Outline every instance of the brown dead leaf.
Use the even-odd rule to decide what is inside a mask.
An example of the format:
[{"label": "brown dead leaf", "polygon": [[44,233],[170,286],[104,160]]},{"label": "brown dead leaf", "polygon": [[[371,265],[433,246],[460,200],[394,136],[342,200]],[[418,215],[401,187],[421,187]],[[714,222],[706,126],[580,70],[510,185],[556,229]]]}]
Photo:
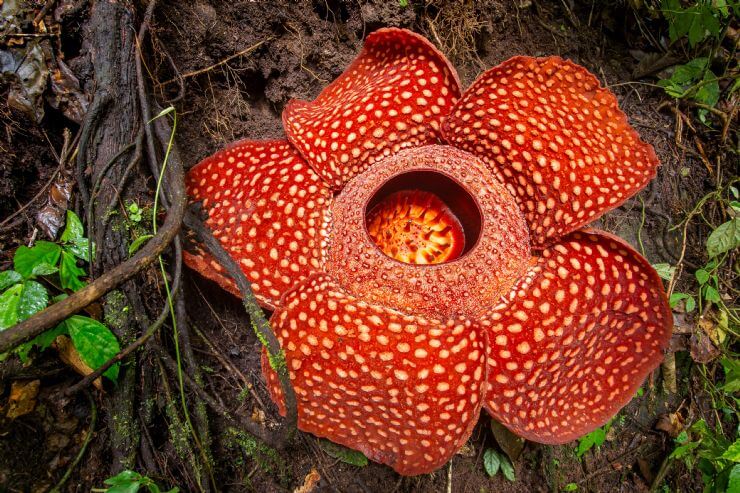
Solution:
[{"label": "brown dead leaf", "polygon": [[26,414],[30,413],[35,409],[37,397],[40,385],[40,380],[33,380],[31,381],[15,381],[11,384],[11,388],[6,415],[10,419],[15,419]]},{"label": "brown dead leaf", "polygon": [[719,357],[721,354],[720,350],[716,347],[707,335],[702,333],[696,333],[690,337],[690,348],[689,348],[691,357],[696,363],[706,364]]},{"label": "brown dead leaf", "polygon": [[475,449],[473,445],[469,442],[466,442],[456,453],[456,455],[460,455],[466,457],[474,457],[475,455]]},{"label": "brown dead leaf", "polygon": [[296,488],[293,493],[310,493],[314,490],[321,478],[319,474],[315,468],[312,468],[310,472],[306,476],[303,483],[300,487]]},{"label": "brown dead leaf", "polygon": [[524,447],[525,441],[524,439],[516,435],[501,424],[494,420],[491,420],[491,429],[498,444],[507,455],[513,464],[518,459]]},{"label": "brown dead leaf", "polygon": [[[81,375],[86,376],[92,373],[93,371],[81,358],[74,346],[70,338],[61,334],[54,341],[53,346],[58,352],[61,360]],[[102,381],[100,377],[92,381],[96,388],[102,391]]]},{"label": "brown dead leaf", "polygon": [[668,413],[660,416],[655,427],[657,429],[665,432],[674,439],[684,430],[684,421],[682,415],[678,413]]},{"label": "brown dead leaf", "polygon": [[254,406],[251,418],[255,423],[263,425],[265,422],[265,412],[260,409]]},{"label": "brown dead leaf", "polygon": [[712,343],[717,346],[721,345],[726,338],[726,332],[722,326],[710,317],[702,316],[699,320],[698,325],[706,335],[710,338]]}]

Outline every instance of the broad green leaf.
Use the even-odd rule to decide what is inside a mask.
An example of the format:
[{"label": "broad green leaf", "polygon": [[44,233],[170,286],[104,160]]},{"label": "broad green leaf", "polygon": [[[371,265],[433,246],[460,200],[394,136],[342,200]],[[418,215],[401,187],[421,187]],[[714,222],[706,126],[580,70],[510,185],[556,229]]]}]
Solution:
[{"label": "broad green leaf", "polygon": [[686,299],[685,304],[685,311],[689,313],[693,311],[696,307],[696,302],[694,296],[690,296]]},{"label": "broad green leaf", "polygon": [[324,451],[331,456],[343,462],[356,466],[363,467],[368,464],[368,460],[364,454],[358,451],[353,450],[324,439],[320,439],[319,444]]},{"label": "broad green leaf", "polygon": [[731,445],[724,452],[721,457],[723,458],[737,463],[740,462],[740,438]]},{"label": "broad green leaf", "polygon": [[740,464],[735,464],[730,472],[726,493],[740,493]]},{"label": "broad green leaf", "polygon": [[66,226],[60,238],[60,241],[65,242],[73,242],[73,241],[84,237],[84,229],[80,219],[72,210],[66,210]]},{"label": "broad green leaf", "polygon": [[0,292],[11,286],[22,281],[22,276],[18,272],[11,270],[8,270],[0,272]]},{"label": "broad green leaf", "polygon": [[31,280],[27,280],[22,284],[22,288],[18,310],[18,322],[28,318],[32,315],[46,308],[48,301],[48,293],[45,287],[36,281]]},{"label": "broad green leaf", "polygon": [[720,225],[712,232],[707,240],[707,252],[710,257],[715,257],[723,253],[731,250],[740,246],[740,218],[735,218]]},{"label": "broad green leaf", "polygon": [[501,462],[501,456],[496,450],[492,449],[487,449],[484,453],[483,460],[484,468],[487,474],[491,477],[495,476],[498,472],[500,468]]},{"label": "broad green leaf", "polygon": [[23,284],[15,284],[0,295],[0,331],[4,330],[16,324],[18,320],[18,308],[23,288]]},{"label": "broad green leaf", "polygon": [[706,284],[710,277],[710,273],[703,269],[700,269],[696,271],[695,276],[700,285],[701,284]]},{"label": "broad green leaf", "polygon": [[104,484],[112,486],[131,483],[133,481],[140,481],[143,477],[140,473],[130,470],[124,470],[114,476],[104,480]]},{"label": "broad green leaf", "polygon": [[39,264],[34,267],[32,273],[31,278],[38,276],[44,276],[53,274],[58,272],[58,268],[55,266],[44,262]]},{"label": "broad green leaf", "polygon": [[53,273],[50,269],[54,269],[61,255],[61,247],[54,243],[46,241],[39,241],[32,247],[21,246],[17,249],[14,256],[14,270],[26,278],[29,278],[38,275],[47,275]]},{"label": "broad green leaf", "polygon": [[675,307],[681,300],[686,300],[684,299],[690,298],[690,295],[685,293],[679,292],[673,292],[669,298],[669,304],[671,308]]},{"label": "broad green leaf", "polygon": [[694,46],[704,39],[706,36],[706,29],[700,15],[695,15],[690,26],[688,33],[688,38],[690,46]]},{"label": "broad green leaf", "polygon": [[86,238],[80,238],[64,245],[64,250],[71,253],[80,259],[87,262],[90,258],[90,241]]},{"label": "broad green leaf", "polygon": [[128,251],[130,256],[140,249],[143,244],[153,237],[151,233],[137,237],[129,246]]},{"label": "broad green leaf", "polygon": [[577,457],[581,457],[589,450],[595,446],[599,446],[603,444],[606,437],[606,433],[603,428],[597,428],[597,429],[585,435],[579,439],[579,444],[577,450]]},{"label": "broad green leaf", "polygon": [[656,264],[651,265],[656,271],[661,278],[665,280],[670,280],[675,272],[675,267],[667,263],[660,263]]},{"label": "broad green leaf", "polygon": [[35,347],[39,348],[39,352],[46,350],[53,343],[57,336],[66,334],[66,327],[62,325],[59,325],[53,329],[48,330],[31,340],[18,346],[15,351],[24,364],[28,363],[29,358],[28,356],[31,350]]},{"label": "broad green leaf", "polygon": [[675,458],[679,459],[689,457],[695,448],[696,449],[700,444],[700,442],[688,442],[688,443],[676,447],[671,454],[669,458]]},{"label": "broad green leaf", "polygon": [[563,489],[564,492],[570,492],[577,491],[578,489],[578,485],[575,483],[568,483]]},{"label": "broad green leaf", "polygon": [[725,379],[721,389],[730,394],[740,391],[740,360],[727,357],[725,357],[720,360],[725,373]]},{"label": "broad green leaf", "polygon": [[501,456],[501,470],[505,478],[511,482],[515,482],[515,471],[513,465],[510,461],[507,456]]},{"label": "broad green leaf", "polygon": [[70,289],[73,291],[77,291],[85,286],[85,283],[79,278],[86,275],[85,270],[77,266],[77,260],[75,256],[67,251],[63,251],[61,255],[60,269],[59,271],[61,286],[66,289]]},{"label": "broad green leaf", "polygon": [[719,100],[720,94],[720,90],[718,80],[714,73],[709,69],[705,74],[701,86],[693,97],[694,100],[711,107],[715,106]]},{"label": "broad green leaf", "polygon": [[[68,331],[74,345],[83,361],[93,369],[97,369],[104,363],[117,354],[120,350],[119,342],[109,328],[96,320],[83,316],[75,315],[63,321],[60,325],[64,325]],[[120,364],[116,363],[103,374],[113,381],[117,380]]]},{"label": "broad green leaf", "polygon": [[704,294],[704,298],[708,301],[718,304],[722,301],[719,293],[716,288],[710,285],[705,285],[703,288]]}]

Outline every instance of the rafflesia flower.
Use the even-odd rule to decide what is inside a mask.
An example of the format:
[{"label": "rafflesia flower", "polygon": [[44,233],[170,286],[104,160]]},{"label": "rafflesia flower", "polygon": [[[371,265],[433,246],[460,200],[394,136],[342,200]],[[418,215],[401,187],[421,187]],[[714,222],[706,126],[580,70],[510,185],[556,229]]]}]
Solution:
[{"label": "rafflesia flower", "polygon": [[[557,57],[515,57],[485,72],[463,94],[454,68],[430,42],[413,32],[390,28],[371,33],[356,60],[312,102],[291,101],[282,113],[286,140],[238,142],[204,160],[189,172],[189,194],[208,211],[207,225],[242,268],[260,304],[275,311],[270,319],[284,353],[296,396],[300,429],[355,449],[407,476],[433,471],[446,462],[469,437],[482,408],[514,432],[530,440],[553,444],[567,442],[600,426],[630,400],[646,375],[658,365],[671,333],[672,319],[659,277],[646,260],[617,236],[581,227],[633,196],[655,176],[658,161],[651,146],[641,141],[612,96],[586,69]],[[185,257],[190,266],[235,294],[235,285],[211,256],[197,248]],[[285,411],[277,378],[263,357],[263,368],[273,400]]]}]

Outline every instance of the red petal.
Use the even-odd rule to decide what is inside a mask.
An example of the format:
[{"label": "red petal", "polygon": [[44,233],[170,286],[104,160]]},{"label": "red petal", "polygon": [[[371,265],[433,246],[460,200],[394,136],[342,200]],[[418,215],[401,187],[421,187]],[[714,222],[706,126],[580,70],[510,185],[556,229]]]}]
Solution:
[{"label": "red petal", "polygon": [[546,443],[563,443],[574,439],[602,425],[632,398],[648,373],[660,363],[672,332],[672,317],[661,280],[647,261],[616,236],[597,231],[577,231],[543,252],[526,276],[517,284],[501,306],[495,307],[484,319],[484,326],[488,327],[489,350],[488,355],[489,372],[486,408],[494,417],[516,433],[530,440]]},{"label": "red petal", "polygon": [[[526,224],[512,197],[478,158],[449,146],[431,145],[403,151],[378,163],[353,180],[336,196],[332,206],[332,233],[329,244],[326,270],[347,291],[366,300],[403,311],[445,318],[460,315],[471,317],[479,316],[502,296],[527,269],[530,252]],[[469,249],[453,260],[431,265],[419,265],[401,262],[383,252],[372,236],[372,228],[367,228],[368,214],[372,217],[373,204],[393,198],[384,194],[403,190],[432,192],[453,210],[464,231]]]},{"label": "red petal", "polygon": [[422,36],[403,29],[387,28],[375,31],[367,37],[363,49],[353,63],[312,102],[290,101],[283,114],[284,127],[289,140],[331,187],[340,188],[347,180],[366,169],[370,164],[403,148],[438,142],[442,118],[447,115],[460,95],[459,81],[455,70],[440,51]]},{"label": "red petal", "polygon": [[[298,406],[298,426],[302,430],[363,452],[368,458],[388,465],[401,474],[413,475],[431,472],[445,463],[469,437],[479,415],[485,378],[485,338],[466,320],[443,321],[408,315],[360,300],[347,294],[327,275],[316,275],[286,294],[283,307],[273,314],[271,323],[284,351]],[[284,413],[280,386],[274,373],[263,357],[263,367],[272,397]]]},{"label": "red petal", "polygon": [[[286,141],[240,141],[207,158],[189,171],[187,177],[188,193],[194,201],[202,200],[204,210],[208,211],[207,226],[213,230],[214,235],[239,264],[252,285],[255,295],[260,303],[269,308],[277,306],[283,293],[292,287],[296,282],[321,269],[324,263],[326,241],[329,227],[328,207],[331,200],[331,193],[318,176],[292,148]],[[238,296],[238,290],[223,268],[199,247],[192,253],[186,253],[185,260],[189,266]]]},{"label": "red petal", "polygon": [[482,157],[515,196],[529,224],[534,246],[541,248],[620,205],[654,178],[659,163],[652,146],[641,141],[639,135],[629,124],[612,93],[600,87],[597,79],[584,68],[558,57],[539,58],[515,57],[487,71],[466,91],[445,123],[443,133],[449,143]]}]

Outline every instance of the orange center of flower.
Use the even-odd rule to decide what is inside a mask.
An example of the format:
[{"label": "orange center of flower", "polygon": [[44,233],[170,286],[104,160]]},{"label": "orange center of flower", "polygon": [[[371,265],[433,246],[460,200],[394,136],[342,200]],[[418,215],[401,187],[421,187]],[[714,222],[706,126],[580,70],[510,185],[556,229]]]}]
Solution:
[{"label": "orange center of flower", "polygon": [[432,193],[419,190],[403,190],[391,194],[380,201],[368,214],[366,223],[369,234],[378,247],[388,256],[405,263],[414,264],[436,264],[451,261],[460,256],[465,247],[465,235],[461,223],[446,204],[438,197]]}]

